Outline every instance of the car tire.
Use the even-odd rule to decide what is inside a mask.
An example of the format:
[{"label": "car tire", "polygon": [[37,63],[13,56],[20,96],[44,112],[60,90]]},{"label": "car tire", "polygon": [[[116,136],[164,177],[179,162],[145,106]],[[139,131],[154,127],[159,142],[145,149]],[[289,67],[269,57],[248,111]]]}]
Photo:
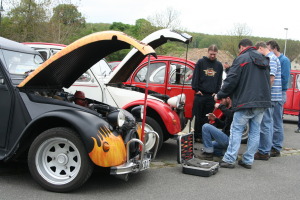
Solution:
[{"label": "car tire", "polygon": [[[159,137],[159,141],[158,150],[162,147],[163,141],[163,132],[158,122],[152,118],[148,116],[146,117],[145,132],[150,131],[154,131],[158,133]],[[155,136],[153,134],[149,134],[147,138],[147,136],[145,136],[145,143],[146,151],[148,151],[153,152],[155,147]],[[142,123],[140,120],[140,125],[142,125]]]},{"label": "car tire", "polygon": [[60,127],[49,129],[40,134],[33,142],[30,147],[28,155],[28,164],[31,175],[41,186],[50,191],[59,192],[68,192],[77,189],[85,183],[92,173],[94,165],[90,159],[86,150],[80,138],[76,133],[76,132],[68,128]]}]

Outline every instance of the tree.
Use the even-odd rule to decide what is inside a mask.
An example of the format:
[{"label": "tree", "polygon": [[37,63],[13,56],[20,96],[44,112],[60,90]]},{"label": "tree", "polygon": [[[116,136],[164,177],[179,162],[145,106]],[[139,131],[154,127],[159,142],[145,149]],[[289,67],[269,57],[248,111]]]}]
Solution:
[{"label": "tree", "polygon": [[166,9],[165,12],[158,12],[154,14],[155,15],[151,17],[150,16],[148,20],[150,21],[152,25],[158,27],[162,28],[177,29],[181,29],[180,25],[181,23],[179,18],[180,14],[180,12],[170,7]]},{"label": "tree", "polygon": [[46,12],[43,6],[49,3],[49,0],[42,0],[38,1],[34,0],[22,0],[17,4],[7,13],[7,17],[5,20],[4,36],[14,40],[23,42],[24,41],[35,41],[39,40],[42,36],[46,25],[45,22],[47,18]]},{"label": "tree", "polygon": [[222,49],[226,50],[232,54],[232,55],[237,56],[239,52],[238,49],[238,45],[239,41],[245,38],[250,36],[252,31],[251,30],[247,25],[248,24],[235,24],[233,28],[227,32],[229,37],[223,37],[222,40]]},{"label": "tree", "polygon": [[82,15],[78,10],[76,5],[71,4],[61,4],[53,8],[53,15],[50,20],[49,25],[50,29],[48,29],[49,34],[50,32],[50,37],[53,42],[59,43],[63,43],[67,44],[75,39],[77,39],[76,36],[85,25],[85,19]]}]

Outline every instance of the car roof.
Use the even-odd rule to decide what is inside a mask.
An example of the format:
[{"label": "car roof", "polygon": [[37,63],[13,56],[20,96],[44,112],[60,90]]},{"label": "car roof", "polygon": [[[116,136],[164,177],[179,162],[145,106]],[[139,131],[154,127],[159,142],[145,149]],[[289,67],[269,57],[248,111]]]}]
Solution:
[{"label": "car roof", "polygon": [[149,54],[156,55],[153,48],[129,36],[122,32],[116,31],[104,31],[91,34],[80,39],[67,46],[47,60],[18,85],[18,87],[29,88],[60,88],[64,87],[67,88],[71,86],[80,76],[97,62],[108,55],[119,50],[129,48],[131,45],[137,49],[144,57]]},{"label": "car roof", "polygon": [[13,51],[25,53],[34,54],[39,54],[39,53],[30,47],[18,42],[14,41],[1,37],[0,38],[0,49],[10,50]]}]

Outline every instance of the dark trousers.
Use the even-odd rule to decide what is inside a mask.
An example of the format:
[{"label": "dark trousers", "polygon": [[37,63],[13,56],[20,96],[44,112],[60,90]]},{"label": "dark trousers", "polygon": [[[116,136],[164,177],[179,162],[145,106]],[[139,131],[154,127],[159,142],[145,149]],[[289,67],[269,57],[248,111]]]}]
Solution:
[{"label": "dark trousers", "polygon": [[194,130],[195,130],[194,134],[195,138],[202,138],[202,126],[206,123],[208,123],[208,117],[205,115],[213,112],[215,102],[213,96],[209,95],[202,95],[196,94],[198,95],[195,95],[193,107],[193,116],[195,116],[195,121]]}]

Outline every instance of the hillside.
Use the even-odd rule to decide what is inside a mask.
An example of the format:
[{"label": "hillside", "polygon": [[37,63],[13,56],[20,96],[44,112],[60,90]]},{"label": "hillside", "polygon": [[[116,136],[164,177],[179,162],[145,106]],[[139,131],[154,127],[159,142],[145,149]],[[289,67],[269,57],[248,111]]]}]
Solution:
[{"label": "hillside", "polygon": [[[208,48],[201,48],[203,49],[196,48],[192,48],[188,50],[188,57],[187,59],[192,61],[197,62],[198,60],[199,59],[203,57],[203,56],[207,56]],[[226,62],[227,62],[231,65],[234,59],[234,58],[231,54],[226,51],[222,50],[219,50],[217,57],[218,60],[223,63]],[[169,55],[171,56],[175,56],[183,58],[185,58],[185,52],[184,54],[178,55]]]}]

